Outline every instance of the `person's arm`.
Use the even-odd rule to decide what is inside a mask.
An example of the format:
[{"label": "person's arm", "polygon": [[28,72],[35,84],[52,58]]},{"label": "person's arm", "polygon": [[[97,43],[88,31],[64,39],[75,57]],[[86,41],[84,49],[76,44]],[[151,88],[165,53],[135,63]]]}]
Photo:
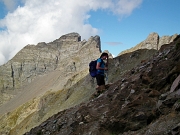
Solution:
[{"label": "person's arm", "polygon": [[96,69],[103,70],[107,70],[109,68],[105,67],[104,68],[100,67],[101,63],[99,62],[97,62]]},{"label": "person's arm", "polygon": [[101,63],[99,62],[97,62],[96,69],[102,69],[100,66]]}]

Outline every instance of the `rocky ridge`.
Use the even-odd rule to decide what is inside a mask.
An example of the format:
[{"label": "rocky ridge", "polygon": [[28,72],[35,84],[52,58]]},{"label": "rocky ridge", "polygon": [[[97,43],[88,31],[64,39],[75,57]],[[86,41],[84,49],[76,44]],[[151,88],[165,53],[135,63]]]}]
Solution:
[{"label": "rocky ridge", "polygon": [[[4,135],[8,134],[17,135],[23,134],[55,114],[71,107],[77,106],[82,103],[88,103],[91,96],[95,90],[95,82],[88,75],[88,63],[93,59],[99,57],[101,51],[100,42],[100,36],[90,37],[89,41],[80,41],[80,36],[76,33],[69,33],[71,34],[64,35],[58,39],[50,43],[40,43],[37,45],[29,45],[24,48],[10,61],[6,64],[0,67],[0,74],[5,78],[10,78],[1,80],[2,83],[1,88],[1,95],[5,100],[1,100],[2,105],[0,108],[0,133]],[[127,53],[116,58],[110,59],[108,77],[108,82],[115,82],[119,80],[119,78],[134,67],[146,61],[146,59],[151,57],[157,53],[157,50],[153,49],[149,50],[145,49],[140,49],[131,53]]]},{"label": "rocky ridge", "polygon": [[[80,36],[77,32],[64,35],[55,41],[48,43],[39,43],[36,45],[28,45],[21,50],[16,56],[5,64],[0,67],[1,84],[0,85],[1,95],[0,118],[1,121],[0,126],[0,134],[8,134],[16,128],[17,132],[12,133],[13,135],[17,134],[18,135],[23,133],[29,130],[36,125],[40,124],[43,121],[55,113],[59,111],[75,105],[81,102],[85,101],[87,96],[78,101],[72,101],[76,99],[70,98],[70,96],[75,89],[76,88],[71,88],[78,82],[88,74],[87,66],[90,61],[100,56],[101,51],[100,40],[99,36],[90,37],[87,42],[86,40],[80,41]],[[85,95],[88,94],[88,90],[85,91],[86,88],[83,87],[79,93],[75,93],[78,95],[83,94]],[[61,106],[58,109],[57,106]]]},{"label": "rocky ridge", "polygon": [[[81,36],[77,33],[70,33],[62,36],[58,39],[50,43],[45,43],[43,42],[36,45],[27,45],[19,52],[9,61],[5,64],[0,67],[0,90],[3,95],[10,94],[10,98],[14,97],[11,95],[15,90],[22,89],[22,87],[29,85],[32,82],[39,76],[41,76],[53,71],[60,71],[63,78],[67,72],[69,74],[82,71],[86,69],[87,61],[97,58],[100,54],[101,50],[100,45],[100,36],[91,37],[88,41],[81,41]],[[1,101],[0,105],[4,103],[7,97],[2,95],[0,102]],[[62,89],[66,82],[62,83],[62,87],[57,89]],[[67,77],[68,78],[71,76]]]},{"label": "rocky ridge", "polygon": [[162,45],[167,44],[168,44],[174,41],[175,38],[177,38],[178,34],[175,34],[171,36],[164,36],[160,37],[157,33],[154,32],[150,34],[149,35],[146,39],[146,40],[143,41],[134,47],[131,48],[121,52],[119,55],[120,55],[131,52],[141,49],[153,49],[158,50],[160,49]]},{"label": "rocky ridge", "polygon": [[115,82],[100,95],[92,99],[88,102],[82,103],[78,105],[60,112],[45,121],[37,127],[32,130],[24,135],[32,135],[41,134],[45,135],[50,134],[57,135],[55,134],[68,135],[88,135],[113,135],[157,135],[161,134],[168,135],[176,135],[180,134],[180,119],[179,115],[180,105],[180,63],[180,36],[176,36],[178,37],[173,42],[168,45],[165,45],[152,57],[143,62],[121,76],[119,76],[117,81]]}]

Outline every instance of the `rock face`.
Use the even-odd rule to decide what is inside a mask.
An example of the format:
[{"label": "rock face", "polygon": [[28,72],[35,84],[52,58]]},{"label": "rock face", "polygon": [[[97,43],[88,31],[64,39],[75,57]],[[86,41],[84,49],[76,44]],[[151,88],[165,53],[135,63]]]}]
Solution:
[{"label": "rock face", "polygon": [[[126,134],[128,129],[132,135],[133,132],[140,133],[139,130],[148,125],[153,121],[160,118],[159,113],[151,112],[156,105],[159,108],[164,107],[161,101],[158,100],[159,94],[162,100],[167,103],[172,96],[166,95],[172,84],[171,91],[176,92],[179,88],[179,79],[178,75],[179,71],[179,67],[177,63],[179,63],[179,39],[171,44],[163,45],[159,51],[152,49],[142,49],[129,53],[124,54],[120,56],[109,60],[109,66],[107,83],[114,83],[105,92],[96,98],[91,99],[96,87],[95,80],[90,77],[88,73],[88,65],[90,61],[99,57],[101,51],[100,40],[100,36],[90,37],[88,41],[81,41],[79,33],[71,33],[62,36],[51,43],[40,43],[36,45],[29,45],[23,48],[14,58],[4,65],[0,67],[1,83],[1,90],[0,97],[1,102],[0,111],[0,134],[5,135],[21,135],[29,131],[27,134],[63,134],[68,135],[73,134],[94,134],[109,135],[121,133]],[[175,108],[178,110],[178,103]],[[37,128],[33,128],[39,125]]]},{"label": "rock face", "polygon": [[[28,45],[21,50],[16,56],[4,65],[0,67],[0,121],[0,134],[5,134],[20,135],[29,130],[33,127],[39,124],[46,119],[56,113],[60,111],[76,105],[87,100],[89,95],[93,92],[89,90],[91,88],[91,84],[88,84],[89,80],[80,81],[88,75],[88,65],[90,61],[98,58],[101,54],[100,37],[98,36],[90,37],[87,42],[86,40],[81,41],[81,36],[77,33],[71,33],[62,36],[54,41],[49,43],[45,43],[43,42],[36,45]],[[78,82],[84,82],[86,84],[79,86]],[[82,94],[86,97],[80,98]],[[76,85],[80,87],[76,88]]]},{"label": "rock face", "polygon": [[[87,68],[88,62],[94,59],[99,57],[101,51],[100,40],[99,36],[92,37],[87,41],[81,41],[81,36],[77,33],[71,33],[63,36],[58,39],[50,43],[45,43],[43,42],[36,45],[28,45],[21,50],[14,58],[2,66],[0,68],[0,91],[5,95],[9,91],[21,89],[22,87],[27,85],[33,81],[37,77],[48,73],[57,70],[61,71],[62,74],[65,74],[75,72],[79,72]],[[1,98],[1,104],[3,103],[2,99],[6,99],[4,95],[4,97]]]},{"label": "rock face", "polygon": [[175,34],[171,36],[166,36],[158,37],[160,36],[156,33],[152,33],[147,37],[148,38],[134,47],[127,50],[123,51],[118,55],[121,55],[127,53],[132,52],[136,50],[143,49],[153,49],[158,50],[160,49],[162,45],[171,43],[178,35],[179,34]]},{"label": "rock face", "polygon": [[151,58],[147,59],[140,64],[136,66],[129,71],[125,72],[122,76],[118,75],[117,74],[118,80],[112,84],[101,94],[99,96],[89,100],[89,102],[83,103],[58,113],[42,123],[37,127],[32,129],[24,135],[46,134],[61,135],[79,135],[77,134],[86,135],[88,134],[93,135],[113,135],[111,134],[120,135],[158,135],[162,134],[169,135],[176,135],[180,134],[180,113],[179,115],[180,107],[180,45],[180,36],[178,36],[175,41],[166,46],[161,49],[156,53]]}]

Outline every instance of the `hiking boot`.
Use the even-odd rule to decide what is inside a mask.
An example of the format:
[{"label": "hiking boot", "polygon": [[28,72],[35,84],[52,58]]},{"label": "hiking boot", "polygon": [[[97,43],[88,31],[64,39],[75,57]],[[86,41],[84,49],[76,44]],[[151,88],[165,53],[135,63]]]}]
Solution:
[{"label": "hiking boot", "polygon": [[105,85],[102,85],[98,87],[97,86],[96,90],[101,91],[104,89],[105,89]]}]

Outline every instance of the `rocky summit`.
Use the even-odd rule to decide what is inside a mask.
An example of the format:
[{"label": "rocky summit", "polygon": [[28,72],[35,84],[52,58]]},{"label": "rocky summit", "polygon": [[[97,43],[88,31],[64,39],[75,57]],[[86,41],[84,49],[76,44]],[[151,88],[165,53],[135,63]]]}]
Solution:
[{"label": "rocky summit", "polygon": [[[60,135],[154,135],[165,134],[170,135],[179,134],[179,126],[180,122],[179,115],[180,65],[180,36],[176,34],[172,36],[166,36],[159,38],[158,34],[154,33],[155,37],[150,34],[147,39],[136,46],[130,51],[123,53],[115,58],[110,57],[108,66],[110,67],[106,75],[106,88],[102,93],[96,94],[96,84],[95,80],[91,78],[88,72],[88,65],[90,61],[99,57],[101,53],[101,45],[99,36],[90,37],[87,42],[86,40],[81,41],[81,36],[77,33],[69,33],[49,43],[39,43],[36,45],[28,45],[21,50],[15,57],[0,67],[0,73],[1,79],[0,88],[1,92],[0,120],[0,134],[5,135]],[[110,56],[112,55],[106,50]]]}]

